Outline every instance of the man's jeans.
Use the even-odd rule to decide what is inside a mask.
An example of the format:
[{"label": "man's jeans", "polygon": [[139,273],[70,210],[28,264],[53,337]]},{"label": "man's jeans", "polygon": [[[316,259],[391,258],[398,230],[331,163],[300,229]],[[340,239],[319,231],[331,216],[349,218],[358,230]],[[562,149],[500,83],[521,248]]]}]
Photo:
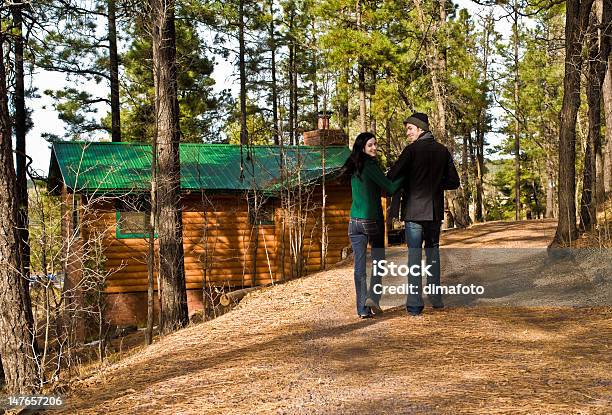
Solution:
[{"label": "man's jeans", "polygon": [[[427,221],[409,222],[405,222],[406,239],[409,250],[408,255],[408,264],[410,268],[414,265],[419,265],[419,270],[421,270],[422,252],[423,241],[425,246],[426,260],[426,264],[431,275],[427,274],[427,283],[429,287],[430,293],[428,297],[433,307],[443,307],[441,294],[434,292],[432,295],[432,289],[435,291],[440,284],[440,266],[439,243],[441,221]],[[422,295],[422,275],[414,276],[410,273],[408,279],[408,283],[413,287],[412,292],[407,295],[406,309],[409,313],[418,314],[423,310],[424,306]]]},{"label": "man's jeans", "polygon": [[351,218],[348,231],[354,255],[354,277],[356,293],[356,299],[357,313],[360,315],[365,315],[370,313],[369,307],[365,307],[365,302],[368,297],[378,304],[380,300],[380,294],[374,293],[374,286],[381,284],[381,278],[378,274],[376,267],[373,266],[369,289],[367,289],[366,278],[366,263],[367,249],[368,241],[371,245],[372,251],[372,260],[380,261],[385,259],[384,236],[384,221],[379,221]]}]

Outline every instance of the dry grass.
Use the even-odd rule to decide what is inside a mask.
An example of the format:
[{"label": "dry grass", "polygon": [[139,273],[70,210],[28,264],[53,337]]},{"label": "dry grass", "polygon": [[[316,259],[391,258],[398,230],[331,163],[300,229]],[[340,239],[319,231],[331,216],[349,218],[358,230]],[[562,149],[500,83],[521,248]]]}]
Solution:
[{"label": "dry grass", "polygon": [[188,327],[123,360],[97,375],[75,385],[63,413],[256,414],[283,413],[326,414],[377,413],[452,414],[608,414],[612,407],[612,355],[609,342],[612,337],[612,307],[586,308],[453,308],[433,313],[428,308],[422,318],[407,317],[401,309],[388,310],[382,317],[364,321],[354,317],[354,294],[351,263],[338,268],[249,294],[237,309],[215,320]]}]

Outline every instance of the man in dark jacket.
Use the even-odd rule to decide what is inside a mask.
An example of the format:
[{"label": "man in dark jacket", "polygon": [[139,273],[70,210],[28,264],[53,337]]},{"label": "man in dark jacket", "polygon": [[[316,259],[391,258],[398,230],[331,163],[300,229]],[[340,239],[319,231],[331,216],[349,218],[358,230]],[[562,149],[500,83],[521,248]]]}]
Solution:
[{"label": "man in dark jacket", "polygon": [[[442,295],[435,292],[440,284],[439,240],[441,225],[444,218],[444,190],[458,189],[460,182],[452,156],[445,146],[437,142],[429,130],[428,117],[422,113],[415,113],[403,121],[410,142],[387,174],[392,181],[399,177],[405,176],[402,200],[402,217],[405,222],[406,239],[409,250],[409,267],[412,271],[414,265],[418,265],[422,275],[416,275],[411,272],[408,279],[411,292],[407,295],[406,310],[410,315],[420,315],[424,307],[422,296],[422,276],[427,274],[428,296],[433,308],[443,308]],[[422,248],[424,241],[426,256],[426,266],[421,268]]]}]

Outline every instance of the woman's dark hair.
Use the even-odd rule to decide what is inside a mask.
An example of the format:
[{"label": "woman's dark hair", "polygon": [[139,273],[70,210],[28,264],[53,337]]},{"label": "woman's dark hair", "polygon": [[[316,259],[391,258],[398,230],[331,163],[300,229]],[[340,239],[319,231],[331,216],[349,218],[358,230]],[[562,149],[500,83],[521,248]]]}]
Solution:
[{"label": "woman's dark hair", "polygon": [[374,134],[370,132],[361,132],[356,138],[351,153],[344,164],[342,170],[344,177],[350,177],[356,173],[359,178],[362,172],[366,160],[371,157],[364,152],[366,143],[372,138],[376,138]]}]

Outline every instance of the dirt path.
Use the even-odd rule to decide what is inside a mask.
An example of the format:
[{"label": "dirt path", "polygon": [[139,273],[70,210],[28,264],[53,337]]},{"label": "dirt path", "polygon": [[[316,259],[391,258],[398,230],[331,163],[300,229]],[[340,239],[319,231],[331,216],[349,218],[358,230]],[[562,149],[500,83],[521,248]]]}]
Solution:
[{"label": "dirt path", "polygon": [[[387,310],[382,317],[366,321],[355,319],[352,263],[337,268],[251,294],[233,311],[213,321],[195,325],[167,337],[138,354],[130,357],[76,386],[76,390],[66,398],[67,405],[62,413],[250,414],[350,414],[354,413],[423,414],[608,414],[611,409],[612,372],[610,342],[612,331],[612,308],[530,307],[507,306],[483,307],[454,306],[435,313],[429,309],[419,318],[407,317],[401,307]],[[477,239],[502,249],[505,244],[533,249],[544,248],[554,233],[554,223],[548,222],[494,223],[445,234],[442,242],[454,248],[479,247]],[[400,247],[389,251],[389,258],[406,256]],[[471,276],[463,269],[454,279],[458,280]],[[505,274],[512,276],[512,267]]]},{"label": "dirt path", "polygon": [[554,236],[556,228],[556,220],[533,220],[531,221],[505,222],[501,221],[490,222],[473,226],[468,229],[454,229],[449,231],[443,232],[441,239],[441,246],[451,248],[546,248]]},{"label": "dirt path", "polygon": [[[480,295],[462,295],[448,296],[446,304],[452,306],[555,306],[612,306],[612,252],[606,250],[610,256],[585,249],[555,250],[559,254],[564,253],[568,256],[554,261],[547,248],[554,235],[556,228],[556,221],[544,220],[543,221],[493,222],[474,226],[468,229],[444,232],[441,238],[441,254],[442,284],[454,286],[458,284],[479,286],[483,287],[484,293]],[[387,260],[396,264],[405,264],[407,260],[407,248],[398,246],[387,249]],[[386,295],[381,302],[389,308],[405,304],[405,295]],[[405,277],[383,277],[383,284],[398,286],[404,283]]]}]

